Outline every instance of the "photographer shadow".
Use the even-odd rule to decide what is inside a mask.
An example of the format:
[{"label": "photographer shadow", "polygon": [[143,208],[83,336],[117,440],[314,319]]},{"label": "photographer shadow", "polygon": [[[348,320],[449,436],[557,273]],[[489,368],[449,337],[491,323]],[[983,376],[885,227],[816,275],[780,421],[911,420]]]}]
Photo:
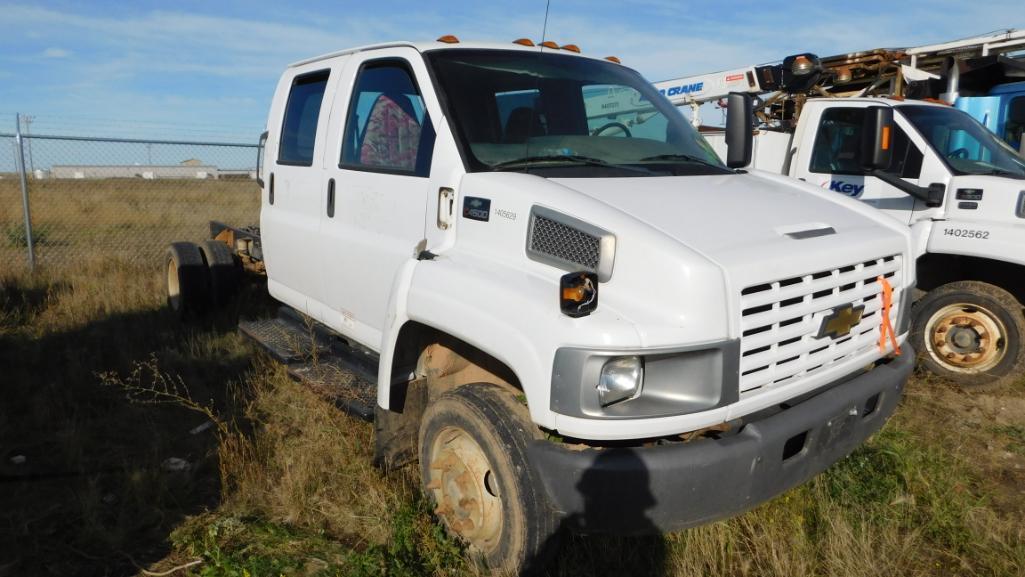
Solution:
[{"label": "photographer shadow", "polygon": [[657,577],[666,573],[667,546],[662,532],[647,513],[658,504],[650,486],[650,476],[643,461],[627,449],[607,449],[597,455],[575,486],[581,501],[580,511],[564,517],[557,530],[527,564],[523,575],[598,576],[638,576]]}]

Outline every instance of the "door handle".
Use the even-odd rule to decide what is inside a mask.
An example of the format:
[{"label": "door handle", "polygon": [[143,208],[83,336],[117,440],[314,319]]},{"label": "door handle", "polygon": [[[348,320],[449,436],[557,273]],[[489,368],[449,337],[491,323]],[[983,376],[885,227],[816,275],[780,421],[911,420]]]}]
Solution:
[{"label": "door handle", "polygon": [[438,197],[438,208],[437,227],[442,230],[447,230],[452,224],[454,210],[455,196],[455,192],[452,188],[444,187],[440,187]]},{"label": "door handle", "polygon": [[332,177],[328,182],[327,201],[327,215],[330,219],[334,217],[335,209],[335,181]]},{"label": "door handle", "polygon": [[268,194],[269,200],[269,204],[273,205],[275,197],[275,177],[273,171],[269,177],[269,190]]}]

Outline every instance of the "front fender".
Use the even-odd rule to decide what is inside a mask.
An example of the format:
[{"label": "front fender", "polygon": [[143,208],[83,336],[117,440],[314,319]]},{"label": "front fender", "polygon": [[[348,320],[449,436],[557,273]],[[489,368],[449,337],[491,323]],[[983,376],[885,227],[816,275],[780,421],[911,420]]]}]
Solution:
[{"label": "front fender", "polygon": [[933,222],[928,237],[927,252],[932,253],[958,255],[983,258],[1007,262],[1025,266],[1025,228],[1018,223],[1008,224],[998,222],[946,220]]},{"label": "front fender", "polygon": [[[640,340],[634,326],[607,306],[586,317],[573,320],[560,312],[558,304],[558,273],[549,278],[539,276],[472,255],[450,253],[430,261],[421,261],[411,268],[405,293],[403,306],[393,306],[394,313],[382,344],[377,404],[389,409],[392,362],[399,331],[405,322],[416,321],[471,344],[504,364],[512,370],[523,389],[533,421],[541,427],[555,428],[555,415],[550,409],[550,385],[554,351],[567,344],[600,346],[615,342],[617,346],[640,346]],[[395,287],[401,287],[403,282],[400,277]]]}]

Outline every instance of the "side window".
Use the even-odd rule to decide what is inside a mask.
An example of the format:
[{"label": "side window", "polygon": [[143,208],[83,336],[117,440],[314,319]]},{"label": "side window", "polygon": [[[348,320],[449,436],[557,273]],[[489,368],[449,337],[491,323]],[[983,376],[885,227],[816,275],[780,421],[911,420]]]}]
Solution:
[{"label": "side window", "polygon": [[330,71],[325,70],[297,76],[293,81],[287,102],[281,130],[278,159],[279,164],[308,166],[312,165],[317,128],[321,106]]},{"label": "side window", "polygon": [[[865,112],[864,108],[837,108],[828,109],[823,113],[817,133],[812,154],[810,170],[815,173],[857,175],[865,174],[860,157],[862,131]],[[896,127],[893,142],[893,163],[888,171],[905,178],[919,178],[923,155],[900,127]]]},{"label": "side window", "polygon": [[365,64],[359,73],[348,111],[339,167],[359,170],[402,173],[418,176],[428,176],[435,135],[420,92],[407,65],[403,61],[387,60]]}]

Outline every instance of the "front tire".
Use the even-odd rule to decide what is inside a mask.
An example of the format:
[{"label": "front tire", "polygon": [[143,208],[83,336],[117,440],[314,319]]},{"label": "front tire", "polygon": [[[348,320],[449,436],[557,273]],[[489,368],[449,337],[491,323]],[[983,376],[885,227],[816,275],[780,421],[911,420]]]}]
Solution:
[{"label": "front tire", "polygon": [[941,286],[929,292],[915,307],[911,337],[914,346],[920,352],[924,366],[933,373],[947,378],[967,389],[977,390],[995,388],[1019,380],[1025,367],[1025,319],[1021,305],[1014,296],[999,287],[978,281],[958,281]]},{"label": "front tire", "polygon": [[530,420],[525,406],[504,390],[494,385],[481,383],[463,386],[443,394],[427,407],[420,427],[419,442],[420,467],[425,493],[437,506],[436,513],[448,531],[469,544],[471,551],[483,557],[489,567],[498,574],[518,575],[526,571],[533,572],[542,568],[555,548],[556,520],[541,481],[527,462],[527,445],[543,435]]}]

